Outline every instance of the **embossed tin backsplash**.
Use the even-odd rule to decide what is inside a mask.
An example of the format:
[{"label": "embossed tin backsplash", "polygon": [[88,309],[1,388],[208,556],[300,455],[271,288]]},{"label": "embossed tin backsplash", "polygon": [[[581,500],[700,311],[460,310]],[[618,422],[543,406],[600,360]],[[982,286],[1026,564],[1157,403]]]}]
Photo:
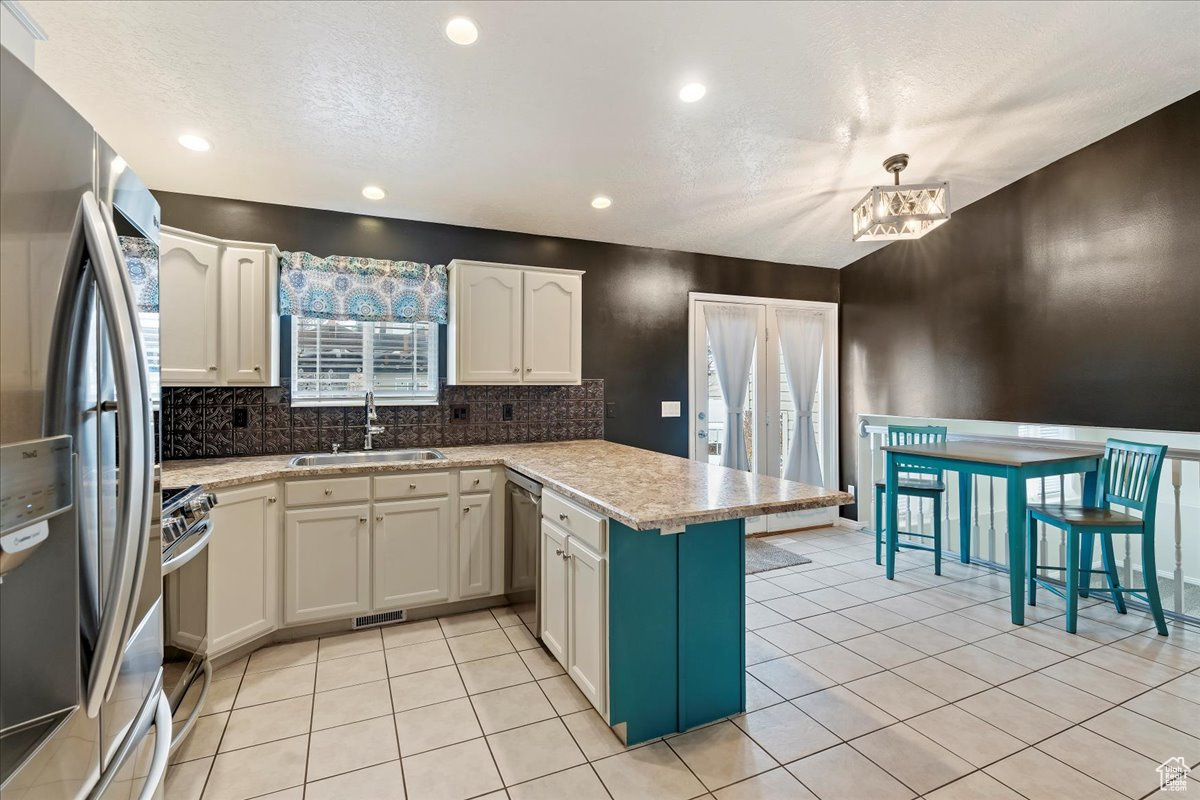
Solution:
[{"label": "embossed tin backsplash", "polygon": [[[362,404],[331,407],[292,407],[288,387],[254,388],[166,387],[162,391],[163,426],[162,443],[164,459],[261,455],[329,451],[336,442],[343,450],[362,450],[365,410]],[[374,449],[575,440],[604,438],[604,387],[602,379],[585,379],[577,386],[447,386],[443,381],[437,406],[377,406],[379,421],[387,430],[373,437]]]}]

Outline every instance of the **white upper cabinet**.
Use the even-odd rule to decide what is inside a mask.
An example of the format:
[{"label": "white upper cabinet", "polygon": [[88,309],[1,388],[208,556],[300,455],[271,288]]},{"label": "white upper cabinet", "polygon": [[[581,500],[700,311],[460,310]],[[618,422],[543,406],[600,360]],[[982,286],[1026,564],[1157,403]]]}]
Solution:
[{"label": "white upper cabinet", "polygon": [[160,340],[163,385],[276,385],[279,380],[278,311],[278,252],[274,245],[225,241],[164,226],[160,251]]},{"label": "white upper cabinet", "polygon": [[278,264],[272,249],[264,247],[226,246],[222,254],[220,316],[220,339],[225,382],[240,385],[273,385],[278,383],[278,322],[277,308],[278,286]]},{"label": "white upper cabinet", "polygon": [[219,317],[220,249],[218,244],[165,230],[161,234],[160,253],[160,322],[161,380],[163,385],[214,385],[219,383]]},{"label": "white upper cabinet", "polygon": [[582,272],[456,260],[449,265],[449,382],[455,384],[511,384],[515,383],[576,384],[581,380],[582,304]]},{"label": "white upper cabinet", "polygon": [[582,282],[580,274],[566,274],[530,271],[523,274],[523,341],[524,381],[538,383],[579,383],[581,376],[581,344]]}]

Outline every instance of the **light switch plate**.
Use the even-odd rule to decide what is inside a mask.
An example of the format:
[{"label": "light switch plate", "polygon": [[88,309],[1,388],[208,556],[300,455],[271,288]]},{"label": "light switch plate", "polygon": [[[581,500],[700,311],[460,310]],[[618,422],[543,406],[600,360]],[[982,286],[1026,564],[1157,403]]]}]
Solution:
[{"label": "light switch plate", "polygon": [[661,415],[663,418],[672,417],[681,417],[681,405],[680,401],[662,401],[661,406]]}]

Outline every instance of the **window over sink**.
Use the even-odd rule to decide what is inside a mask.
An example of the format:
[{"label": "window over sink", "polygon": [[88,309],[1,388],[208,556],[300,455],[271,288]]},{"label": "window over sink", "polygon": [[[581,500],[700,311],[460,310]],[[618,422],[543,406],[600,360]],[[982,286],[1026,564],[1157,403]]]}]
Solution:
[{"label": "window over sink", "polygon": [[438,391],[438,347],[437,324],[428,322],[368,322],[311,318],[292,316],[291,320],[292,336],[292,405],[344,405],[362,401],[365,391],[374,390],[376,403],[395,405],[436,404]]}]

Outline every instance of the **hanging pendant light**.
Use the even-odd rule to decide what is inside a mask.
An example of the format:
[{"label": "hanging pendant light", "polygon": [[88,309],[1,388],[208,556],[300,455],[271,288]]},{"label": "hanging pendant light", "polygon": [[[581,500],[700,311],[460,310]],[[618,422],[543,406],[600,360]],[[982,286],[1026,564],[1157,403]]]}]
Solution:
[{"label": "hanging pendant light", "polygon": [[908,165],[909,155],[896,154],[883,161],[883,167],[894,175],[894,186],[874,186],[852,209],[853,241],[883,241],[919,238],[951,218],[947,182],[905,185],[900,185],[900,173]]}]

